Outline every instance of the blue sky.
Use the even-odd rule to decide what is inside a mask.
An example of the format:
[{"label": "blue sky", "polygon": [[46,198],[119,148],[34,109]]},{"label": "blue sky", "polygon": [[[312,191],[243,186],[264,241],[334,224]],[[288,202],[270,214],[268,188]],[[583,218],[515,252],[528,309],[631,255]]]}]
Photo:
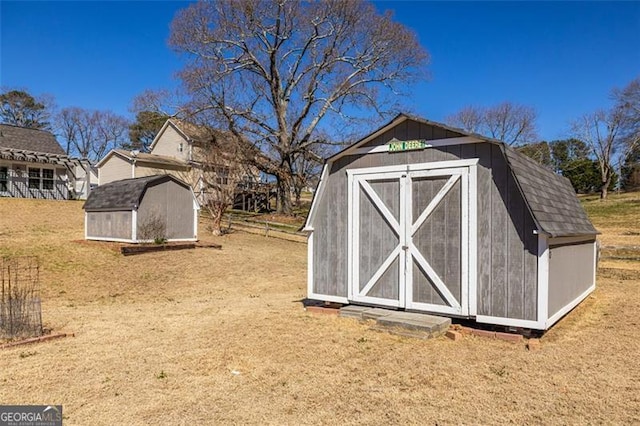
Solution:
[{"label": "blue sky", "polygon": [[[568,136],[568,122],[582,114],[609,105],[609,93],[612,88],[623,86],[640,74],[640,2],[379,2],[379,9],[393,9],[397,20],[414,29],[432,57],[429,81],[417,85],[407,105],[419,114],[436,122],[467,105],[492,105],[506,100],[531,106],[537,109],[539,133],[543,139],[551,140]],[[0,1],[0,85],[25,88],[34,94],[48,93],[54,96],[59,107],[74,106],[93,109],[108,109],[127,115],[133,97],[146,89],[171,88],[178,84],[173,75],[181,68],[181,59],[166,46],[170,23],[176,11],[188,2],[151,1],[119,2]]]}]

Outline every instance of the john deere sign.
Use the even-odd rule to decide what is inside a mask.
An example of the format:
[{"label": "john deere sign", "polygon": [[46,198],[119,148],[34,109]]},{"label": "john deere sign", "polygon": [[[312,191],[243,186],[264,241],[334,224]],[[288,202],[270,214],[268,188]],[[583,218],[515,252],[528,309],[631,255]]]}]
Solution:
[{"label": "john deere sign", "polygon": [[403,141],[393,138],[388,144],[388,152],[397,152],[413,150],[420,150],[429,147],[426,140],[420,139]]}]

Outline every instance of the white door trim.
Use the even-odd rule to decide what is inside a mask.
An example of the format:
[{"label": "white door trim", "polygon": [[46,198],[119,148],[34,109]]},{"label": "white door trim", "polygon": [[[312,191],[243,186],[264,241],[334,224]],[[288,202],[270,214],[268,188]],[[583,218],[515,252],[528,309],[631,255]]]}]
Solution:
[{"label": "white door trim", "polygon": [[[348,214],[349,226],[348,261],[348,299],[360,302],[399,307],[404,306],[405,291],[402,285],[403,269],[405,258],[403,247],[405,238],[402,231],[405,225],[401,214],[398,221],[367,181],[386,180],[395,180],[399,181],[400,201],[399,212],[402,213],[405,200],[403,194],[405,192],[402,178],[406,176],[406,172],[396,171],[384,173],[372,173],[348,174],[348,195],[349,199]],[[398,243],[362,289],[359,288],[360,279],[359,272],[359,260],[358,256],[360,243],[359,239],[360,219],[360,187],[371,200],[373,205],[382,215],[398,238]],[[366,295],[393,263],[397,257],[399,261],[399,275],[398,300],[381,298]]]},{"label": "white door trim", "polygon": [[351,169],[346,170],[347,175],[350,176],[365,174],[374,175],[378,175],[378,178],[383,179],[382,173],[394,172],[423,171],[446,168],[456,169],[455,168],[474,166],[478,164],[479,159],[465,159],[459,160],[442,161],[422,163],[385,166],[365,168]]},{"label": "white door trim", "polygon": [[[466,316],[474,316],[477,311],[477,173],[478,159],[469,159],[376,167],[347,170],[348,182],[348,300],[389,306],[393,306]],[[461,180],[461,299],[459,303],[440,279],[434,280],[430,277],[447,302],[453,306],[443,306],[411,302],[413,294],[412,285],[406,285],[405,282],[412,283],[413,266],[408,264],[412,254],[423,268],[428,263],[412,244],[407,244],[407,236],[411,237],[428,216],[427,210],[433,210],[458,180]],[[358,256],[360,251],[359,232],[360,220],[359,201],[361,181],[384,179],[398,179],[400,183],[400,217],[396,220],[368,183],[362,186],[364,192],[376,202],[376,207],[385,206],[379,211],[398,236],[399,243],[364,288],[359,292],[359,261]],[[437,195],[438,200],[432,200],[416,221],[415,227],[412,221],[412,202],[411,191],[406,189],[406,184],[411,182],[412,177],[441,176],[449,174],[451,177]],[[394,261],[397,256],[400,261],[400,267],[399,288],[399,301],[359,295],[369,290],[382,275]],[[437,276],[433,270],[433,276]]]},{"label": "white door trim", "polygon": [[[455,168],[442,168],[409,172],[410,179],[425,177],[451,176],[411,227],[409,246],[412,248],[411,253],[443,298],[450,305],[439,305],[413,301],[413,294],[407,297],[406,308],[463,316],[467,316],[469,312],[468,291],[469,293],[468,252],[469,248],[468,241],[469,216],[468,212],[469,206],[468,200],[469,188],[468,183],[469,167],[459,167]],[[460,301],[457,300],[412,242],[413,236],[426,219],[440,203],[458,181],[461,181],[461,231],[460,248],[461,260],[460,282],[461,288]],[[407,269],[412,271],[413,265],[408,262]],[[413,285],[407,283],[406,287],[413,291]],[[408,283],[413,283],[412,275]]]}]

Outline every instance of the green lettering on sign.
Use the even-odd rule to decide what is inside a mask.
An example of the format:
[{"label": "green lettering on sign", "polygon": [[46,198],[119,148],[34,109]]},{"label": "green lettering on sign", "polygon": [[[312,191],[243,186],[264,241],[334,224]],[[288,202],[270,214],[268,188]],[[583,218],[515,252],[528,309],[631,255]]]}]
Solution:
[{"label": "green lettering on sign", "polygon": [[394,138],[388,144],[388,152],[397,152],[413,150],[417,150],[424,149],[430,146],[424,139],[414,140],[400,141]]}]

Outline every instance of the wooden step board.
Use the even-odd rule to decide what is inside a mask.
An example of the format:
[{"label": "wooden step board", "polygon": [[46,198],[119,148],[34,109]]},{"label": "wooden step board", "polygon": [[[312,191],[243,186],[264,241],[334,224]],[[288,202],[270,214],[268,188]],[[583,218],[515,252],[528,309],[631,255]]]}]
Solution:
[{"label": "wooden step board", "polygon": [[352,305],[348,305],[340,308],[340,316],[343,317],[355,318],[361,320],[374,320],[375,324],[372,329],[383,331],[399,335],[424,339],[438,336],[446,332],[451,323],[451,319],[427,314],[397,311],[378,308],[374,308]]}]

